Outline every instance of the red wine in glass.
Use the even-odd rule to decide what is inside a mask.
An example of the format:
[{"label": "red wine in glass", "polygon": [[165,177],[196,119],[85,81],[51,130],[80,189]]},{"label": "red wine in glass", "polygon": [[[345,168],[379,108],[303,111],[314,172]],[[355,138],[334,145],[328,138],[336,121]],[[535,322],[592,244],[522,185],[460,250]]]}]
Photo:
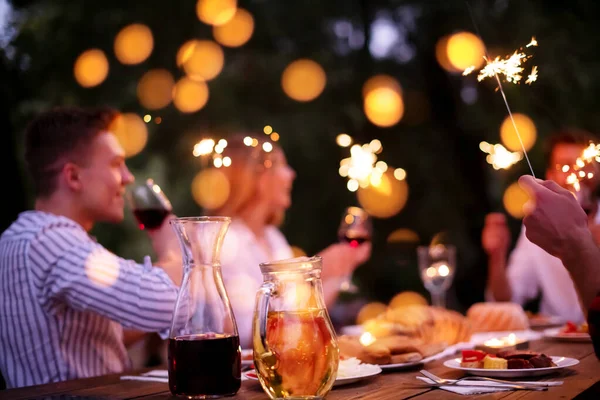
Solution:
[{"label": "red wine in glass", "polygon": [[172,212],[172,205],[159,186],[151,179],[148,179],[141,184],[135,186],[127,193],[127,197],[132,210],[140,228],[150,230],[156,229],[160,227],[165,219]]},{"label": "red wine in glass", "polygon": [[140,229],[146,229],[151,230],[159,228],[162,224],[165,218],[169,215],[170,211],[163,208],[151,208],[147,209],[137,209],[133,211],[135,217],[138,222]]},{"label": "red wine in glass", "polygon": [[241,354],[238,336],[219,334],[198,334],[179,336],[169,339],[168,360],[169,388],[172,394],[179,397],[194,398],[207,398],[221,396],[233,396],[241,387]]},{"label": "red wine in glass", "polygon": [[356,248],[360,246],[362,244],[368,241],[370,241],[370,237],[368,236],[355,236],[351,235],[348,233],[344,234],[346,235],[341,235],[339,239],[341,242],[345,242],[349,243],[352,248]]}]

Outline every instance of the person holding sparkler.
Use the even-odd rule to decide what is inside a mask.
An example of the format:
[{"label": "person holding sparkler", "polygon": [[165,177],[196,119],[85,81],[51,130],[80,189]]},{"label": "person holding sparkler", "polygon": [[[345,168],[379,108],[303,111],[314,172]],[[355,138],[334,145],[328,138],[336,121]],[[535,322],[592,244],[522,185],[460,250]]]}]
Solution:
[{"label": "person holding sparkler", "polygon": [[[233,309],[237,324],[242,347],[250,348],[252,344],[252,323],[255,296],[263,280],[258,263],[292,258],[294,252],[278,227],[282,223],[286,211],[291,205],[291,190],[296,173],[288,164],[282,149],[275,143],[260,137],[252,138],[237,135],[227,139],[228,145],[222,153],[231,159],[231,165],[220,169],[226,176],[229,183],[230,192],[226,202],[218,208],[211,210],[211,214],[228,216],[232,217],[232,222],[223,243],[221,258],[223,276]],[[335,243],[318,253],[323,259],[322,277],[326,304],[330,307],[337,299],[341,280],[369,258],[371,251],[371,245],[368,241],[355,248],[347,243]]]},{"label": "person holding sparkler", "polygon": [[566,271],[572,279],[581,299],[581,304],[587,315],[587,320],[596,355],[600,360],[600,249],[592,233],[588,228],[588,219],[578,203],[569,192],[554,182],[535,179],[530,176],[522,176],[519,180],[520,184],[528,190],[534,199],[523,222],[527,231],[526,236],[533,243],[562,262]]},{"label": "person holding sparkler", "polygon": [[[482,245],[488,256],[488,281],[486,295],[487,300],[516,302],[523,305],[541,295],[540,312],[545,315],[556,316],[576,322],[583,322],[584,317],[579,306],[578,297],[572,281],[560,260],[546,252],[528,239],[525,228],[522,229],[518,241],[507,262],[507,258],[510,241],[510,235],[504,214],[493,213],[486,216],[485,224],[482,234]],[[573,166],[593,137],[587,133],[571,131],[554,134],[548,142],[546,178],[551,181],[575,194],[575,189],[567,181],[569,173],[566,166]],[[588,179],[581,182],[580,194],[583,193],[587,196],[578,196],[580,206],[587,212],[588,224],[596,240],[600,242],[600,216],[598,212],[598,200],[594,194],[598,183],[596,179]]]}]

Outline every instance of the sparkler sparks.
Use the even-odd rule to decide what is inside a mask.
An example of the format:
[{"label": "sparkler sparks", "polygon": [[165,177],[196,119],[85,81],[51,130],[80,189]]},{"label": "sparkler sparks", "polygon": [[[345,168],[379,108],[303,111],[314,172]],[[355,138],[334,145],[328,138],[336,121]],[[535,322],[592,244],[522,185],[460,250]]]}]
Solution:
[{"label": "sparkler sparks", "polygon": [[577,158],[575,164],[571,166],[567,165],[562,165],[561,170],[565,173],[570,172],[566,179],[567,184],[572,185],[576,192],[580,192],[581,188],[580,181],[587,179],[591,179],[596,175],[591,171],[586,171],[586,167],[595,161],[596,162],[600,162],[600,145],[591,143],[584,150],[581,157]]},{"label": "sparkler sparks", "polygon": [[538,67],[536,66],[534,66],[531,71],[531,72],[528,76],[528,78],[525,83],[528,84],[530,84],[537,80],[538,74]]},{"label": "sparkler sparks", "polygon": [[[212,164],[215,168],[228,167],[231,165],[232,161],[231,157],[225,155],[224,152],[228,144],[227,139],[220,139],[216,142],[211,138],[203,138],[194,145],[192,153],[195,157],[199,157],[210,166],[212,159]],[[269,137],[271,141],[263,142],[261,149],[266,153],[269,153],[273,151],[274,147],[272,142],[279,140],[279,134],[273,131],[272,127],[268,125],[264,127],[263,132]],[[259,145],[259,141],[256,137],[247,136],[243,138],[243,145],[250,147],[256,147]],[[270,167],[270,161],[268,159],[265,163],[266,168]]]},{"label": "sparkler sparks", "polygon": [[[504,58],[498,56],[492,60],[487,56],[484,56],[486,63],[484,67],[479,70],[479,73],[477,78],[480,82],[487,78],[494,77],[498,75],[504,75],[506,81],[510,83],[518,83],[522,80],[524,68],[522,66],[531,56],[525,53],[522,46],[511,55]],[[528,76],[526,83],[530,84],[536,80],[537,80],[537,66],[533,66],[531,72]],[[466,69],[463,73],[464,76],[468,75],[475,70],[474,65]],[[538,46],[538,43],[536,39],[532,38],[531,42],[524,47]]]},{"label": "sparkler sparks", "polygon": [[500,144],[493,145],[486,142],[480,142],[480,150],[489,155],[485,158],[487,162],[492,165],[495,170],[504,169],[509,169],[513,165],[520,161],[524,156],[519,152],[512,152],[508,151],[505,147]]},{"label": "sparkler sparks", "polygon": [[[377,155],[383,150],[383,146],[379,140],[375,139],[368,144],[359,145],[354,143],[350,149],[350,157],[342,159],[340,162],[339,175],[345,178],[348,178],[347,187],[349,191],[354,192],[361,188],[366,188],[372,185],[377,187],[381,184],[383,175],[388,169],[388,165],[383,161],[378,161]],[[344,133],[343,142],[338,136],[338,146],[343,147],[352,142],[352,138]],[[406,172],[400,168],[394,171],[394,177],[398,180],[404,180],[406,177]]]}]

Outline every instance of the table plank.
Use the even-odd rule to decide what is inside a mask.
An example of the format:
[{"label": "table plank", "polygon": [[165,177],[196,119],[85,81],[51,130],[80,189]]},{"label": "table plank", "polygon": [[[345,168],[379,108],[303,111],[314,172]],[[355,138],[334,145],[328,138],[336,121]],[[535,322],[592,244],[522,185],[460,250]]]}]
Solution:
[{"label": "table plank", "polygon": [[[414,388],[421,383],[416,378],[421,367],[410,370],[387,371],[377,376],[350,385],[334,388],[327,397],[328,400],[355,399],[378,400],[393,400],[413,398],[418,400],[437,399],[478,399],[511,400],[522,399],[531,400],[547,399],[550,393],[552,398],[572,398],[583,392],[600,380],[600,363],[594,354],[590,343],[574,343],[539,340],[531,343],[531,349],[550,355],[572,357],[580,360],[580,364],[568,370],[543,378],[549,380],[564,379],[564,386],[550,388],[549,392],[503,392],[486,395],[462,396],[438,389]],[[4,391],[0,391],[0,399],[12,399],[16,400],[48,396],[61,396],[65,399],[75,396],[85,398],[158,400],[163,399],[172,399],[166,383],[136,381],[121,381],[118,374]],[[241,390],[231,399],[250,400],[268,399],[257,381],[243,381]],[[443,366],[443,359],[427,364],[426,369],[437,375],[446,378],[457,378],[464,375],[461,371],[449,369]],[[146,369],[133,374],[140,374],[150,369]]]}]

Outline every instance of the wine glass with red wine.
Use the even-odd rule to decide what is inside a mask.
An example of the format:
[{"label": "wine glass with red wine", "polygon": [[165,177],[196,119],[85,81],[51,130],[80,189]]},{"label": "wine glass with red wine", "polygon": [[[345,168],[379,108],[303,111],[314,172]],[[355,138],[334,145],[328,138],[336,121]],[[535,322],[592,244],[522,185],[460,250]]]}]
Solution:
[{"label": "wine glass with red wine", "polygon": [[162,224],[164,220],[172,211],[172,205],[159,186],[151,179],[148,179],[141,184],[136,185],[128,192],[127,197],[131,208],[141,230],[151,230],[159,228]]},{"label": "wine glass with red wine", "polygon": [[[355,248],[359,246],[363,243],[371,240],[372,234],[372,222],[367,212],[361,208],[357,207],[349,207],[346,208],[338,230],[338,237],[339,241],[348,243],[351,247]],[[341,283],[340,290],[345,292],[356,293],[359,289],[351,282],[351,276],[349,276]]]}]

